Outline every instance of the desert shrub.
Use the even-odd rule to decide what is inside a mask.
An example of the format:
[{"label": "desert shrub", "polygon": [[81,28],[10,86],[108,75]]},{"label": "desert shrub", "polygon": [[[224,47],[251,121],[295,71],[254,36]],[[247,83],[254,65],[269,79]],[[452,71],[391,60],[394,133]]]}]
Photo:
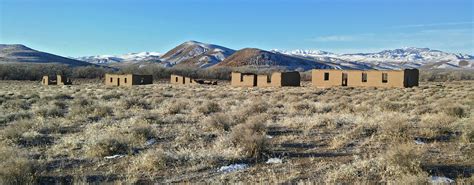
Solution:
[{"label": "desert shrub", "polygon": [[351,131],[341,133],[334,137],[333,138],[330,143],[331,148],[336,149],[344,147],[348,145],[352,142],[360,140],[365,138],[369,138],[377,133],[378,127],[377,125],[371,124],[358,124],[356,128],[349,130]]},{"label": "desert shrub", "polygon": [[199,112],[206,115],[209,114],[221,111],[221,109],[218,103],[212,102],[207,102],[203,105],[198,107],[197,110]]},{"label": "desert shrub", "polygon": [[121,96],[122,98],[123,94],[119,93],[109,93],[104,95],[101,97],[104,101],[105,100],[120,99]]},{"label": "desert shrub", "polygon": [[85,98],[78,98],[80,99],[76,99],[73,103],[73,106],[77,106],[81,108],[87,107],[93,105],[94,103],[94,102]]},{"label": "desert shrub", "polygon": [[2,144],[0,147],[0,163],[1,168],[0,169],[0,184],[32,184],[35,182],[37,166],[36,163],[28,159],[25,153],[18,148],[6,146]]},{"label": "desert shrub", "polygon": [[134,173],[136,173],[136,171],[135,170],[149,173],[150,172],[155,172],[159,170],[165,169],[165,167],[171,165],[169,164],[173,161],[169,154],[162,149],[160,148],[156,148],[158,149],[151,149],[141,154],[133,161],[134,167],[135,168]]},{"label": "desert shrub", "polygon": [[66,100],[73,99],[73,97],[67,94],[58,94],[54,96],[53,95],[53,99],[58,100]]},{"label": "desert shrub", "polygon": [[90,142],[87,146],[86,149],[86,153],[88,156],[95,157],[101,157],[119,154],[129,154],[131,149],[129,144],[122,139],[118,138],[112,138],[109,136],[105,136],[107,137],[102,137]]},{"label": "desert shrub", "polygon": [[21,121],[17,121],[13,122],[3,129],[0,133],[1,133],[0,138],[9,140],[14,142],[18,142],[21,140],[22,136],[23,133],[27,132],[32,129],[33,129],[34,125],[32,122],[24,120],[19,120]]},{"label": "desert shrub", "polygon": [[420,183],[426,183],[428,174],[421,169],[420,155],[421,151],[411,144],[402,144],[391,147],[386,153],[383,152],[377,157],[364,160],[362,159],[357,159],[353,162],[349,164],[345,164],[338,168],[331,171],[326,174],[326,183],[353,183],[357,182],[372,183],[387,183],[405,181]]},{"label": "desert shrub", "polygon": [[418,134],[425,137],[434,138],[445,135],[449,135],[454,132],[456,128],[455,129],[454,123],[457,119],[444,113],[438,113],[436,114],[425,114],[421,116],[420,123],[419,122],[420,129]]},{"label": "desert shrub", "polygon": [[105,117],[113,115],[113,109],[111,107],[105,106],[98,106],[94,107],[94,110],[92,115],[98,117]]},{"label": "desert shrub", "polygon": [[11,113],[4,116],[0,116],[0,124],[5,124],[13,121],[25,119],[31,119],[33,115],[29,112],[13,112],[15,113]]},{"label": "desert shrub", "polygon": [[58,106],[51,106],[47,107],[41,108],[37,110],[36,110],[35,114],[41,117],[46,118],[50,117],[53,118],[62,117],[66,114],[66,110],[65,110]]},{"label": "desert shrub", "polygon": [[466,117],[470,114],[469,113],[468,107],[460,105],[461,104],[454,104],[456,105],[451,105],[447,106],[442,109],[446,114],[455,117],[460,117],[458,118]]},{"label": "desert shrub", "polygon": [[155,137],[155,131],[150,125],[146,124],[135,124],[131,129],[132,136],[137,139],[137,140],[142,141]]},{"label": "desert shrub", "polygon": [[381,103],[382,109],[382,110],[389,111],[394,111],[403,112],[401,111],[406,110],[407,105],[405,103],[399,102],[389,101],[385,101]]},{"label": "desert shrub", "polygon": [[267,103],[261,100],[255,100],[257,101],[252,101],[252,103],[246,107],[242,113],[244,114],[242,115],[247,115],[247,116],[264,113],[267,111],[270,105]]},{"label": "desert shrub", "polygon": [[23,99],[16,99],[14,100],[10,100],[3,103],[3,107],[6,109],[17,110],[26,110],[30,109],[31,104],[27,101]]},{"label": "desert shrub", "polygon": [[313,106],[306,102],[299,102],[301,103],[297,103],[293,105],[292,104],[291,111],[292,113],[297,114],[311,114],[316,112],[316,108]]},{"label": "desert shrub", "polygon": [[224,113],[219,113],[208,116],[204,120],[203,118],[203,122],[204,126],[211,130],[224,131],[230,131],[231,128],[235,123],[230,116]]},{"label": "desert shrub", "polygon": [[149,109],[150,107],[150,105],[145,101],[139,98],[128,98],[121,101],[121,104],[124,109],[129,109],[133,107],[144,109]]},{"label": "desert shrub", "polygon": [[243,124],[240,124],[232,128],[230,139],[234,147],[240,148],[244,157],[250,158],[255,160],[259,160],[263,158],[269,149],[268,143],[266,135],[265,119],[260,116],[255,116],[250,118],[249,118],[247,122]]},{"label": "desert shrub", "polygon": [[334,105],[326,103],[319,103],[315,105],[314,108],[315,113],[328,113],[332,111],[333,111],[334,107]]},{"label": "desert shrub", "polygon": [[162,107],[165,111],[165,113],[170,114],[176,114],[180,113],[188,107],[187,103],[182,101],[170,101],[172,102],[168,102],[164,107]]},{"label": "desert shrub", "polygon": [[379,118],[378,122],[379,132],[376,133],[379,135],[377,135],[379,139],[384,140],[389,140],[394,141],[398,139],[399,140],[405,140],[410,139],[409,136],[409,129],[413,127],[413,122],[412,124],[407,116],[407,115],[399,113],[386,113],[385,115]]}]

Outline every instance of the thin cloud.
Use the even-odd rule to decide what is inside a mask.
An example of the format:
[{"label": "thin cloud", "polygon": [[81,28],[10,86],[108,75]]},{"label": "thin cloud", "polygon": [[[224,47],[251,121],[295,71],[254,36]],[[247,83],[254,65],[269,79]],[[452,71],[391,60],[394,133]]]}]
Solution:
[{"label": "thin cloud", "polygon": [[353,41],[357,39],[353,36],[336,35],[332,35],[330,36],[325,36],[317,37],[313,39],[309,39],[312,41],[319,42],[342,42]]},{"label": "thin cloud", "polygon": [[392,28],[417,28],[428,27],[445,26],[465,25],[473,25],[474,23],[474,21],[469,21],[471,22],[450,22],[440,23],[422,24],[404,25],[395,26]]},{"label": "thin cloud", "polygon": [[406,31],[402,32],[369,33],[347,34],[323,36],[307,39],[308,42],[312,42],[316,44],[336,44],[337,47],[330,49],[334,51],[351,51],[350,48],[338,48],[337,45],[343,45],[347,47],[349,45],[354,45],[354,51],[359,51],[359,47],[372,48],[394,48],[398,48],[406,46],[413,47],[427,47],[429,48],[458,53],[467,53],[472,54],[472,49],[474,46],[473,39],[473,30],[468,28],[450,29],[441,29],[431,28],[427,28],[411,32]]}]

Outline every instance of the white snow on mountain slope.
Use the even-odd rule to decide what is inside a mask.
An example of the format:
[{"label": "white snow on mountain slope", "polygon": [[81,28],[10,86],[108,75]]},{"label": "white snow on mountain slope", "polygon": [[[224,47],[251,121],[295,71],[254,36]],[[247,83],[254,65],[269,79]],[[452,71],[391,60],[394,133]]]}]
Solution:
[{"label": "white snow on mountain slope", "polygon": [[411,47],[407,48],[390,50],[386,50],[376,53],[337,54],[316,50],[292,50],[294,51],[271,50],[274,52],[278,52],[289,55],[315,59],[318,60],[336,63],[343,65],[350,65],[354,67],[363,69],[367,68],[382,69],[422,68],[447,68],[470,69],[474,69],[474,56],[463,54],[457,54],[444,52],[437,50],[433,50],[426,48],[417,48]]},{"label": "white snow on mountain slope", "polygon": [[88,56],[75,58],[75,59],[85,61],[90,63],[99,64],[107,64],[121,62],[131,62],[152,61],[159,61],[161,54],[157,52],[140,52],[138,53],[131,53],[120,55],[106,55]]},{"label": "white snow on mountain slope", "polygon": [[174,48],[163,55],[161,59],[165,67],[169,67],[177,65],[184,65],[193,66],[201,68],[205,68],[213,66],[224,60],[226,58],[234,53],[235,51],[231,49],[216,45],[203,43],[195,41],[187,41]]}]

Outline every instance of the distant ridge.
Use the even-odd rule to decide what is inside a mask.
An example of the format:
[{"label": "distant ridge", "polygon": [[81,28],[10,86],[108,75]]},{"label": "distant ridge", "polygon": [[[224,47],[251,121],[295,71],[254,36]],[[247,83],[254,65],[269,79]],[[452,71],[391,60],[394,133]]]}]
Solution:
[{"label": "distant ridge", "polygon": [[409,47],[400,49],[384,50],[380,52],[370,53],[338,54],[330,52],[318,50],[303,50],[301,49],[289,51],[283,50],[273,50],[267,51],[256,48],[245,48],[237,51],[226,47],[194,41],[187,41],[162,54],[158,52],[146,52],[130,53],[122,55],[103,55],[68,58],[48,53],[35,50],[19,44],[0,44],[0,63],[54,63],[63,64],[71,66],[102,65],[114,67],[125,67],[132,64],[140,64],[140,66],[145,66],[151,64],[158,64],[164,67],[171,67],[180,66],[200,68],[223,67],[234,67],[251,66],[261,68],[274,68],[290,70],[308,70],[316,68],[351,69],[400,69],[409,68],[432,69],[474,69],[474,56],[465,54],[455,54],[427,48],[421,48]]},{"label": "distant ridge", "polygon": [[235,52],[234,50],[224,47],[216,45],[203,43],[195,41],[188,41],[181,44],[167,52],[163,55],[161,59],[166,67],[177,66],[188,66],[204,68],[210,67],[215,65],[219,63],[231,55]]},{"label": "distant ridge", "polygon": [[325,63],[313,60],[304,59],[278,53],[275,53],[267,51],[254,48],[246,48],[236,52],[217,65],[218,66],[235,67],[250,66],[272,68],[277,68],[293,70],[307,70],[316,68],[319,69],[336,69],[341,67],[328,62]]},{"label": "distant ridge", "polygon": [[82,66],[93,65],[90,63],[86,62],[68,58],[48,53],[35,50],[20,44],[0,44],[0,63],[51,63],[64,64],[70,66]]}]

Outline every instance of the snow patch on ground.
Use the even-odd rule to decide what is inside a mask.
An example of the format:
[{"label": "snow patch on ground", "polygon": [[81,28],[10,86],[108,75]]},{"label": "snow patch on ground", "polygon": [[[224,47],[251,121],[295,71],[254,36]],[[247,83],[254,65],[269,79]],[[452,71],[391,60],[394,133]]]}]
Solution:
[{"label": "snow patch on ground", "polygon": [[125,155],[120,155],[118,154],[116,155],[103,157],[106,159],[115,159],[125,157]]},{"label": "snow patch on ground", "polygon": [[282,159],[276,158],[271,158],[267,160],[266,163],[267,164],[279,164],[283,163]]},{"label": "snow patch on ground", "polygon": [[454,183],[455,181],[449,178],[445,177],[436,176],[432,176],[431,178],[430,176],[430,182],[433,184],[447,184]]},{"label": "snow patch on ground", "polygon": [[236,171],[241,170],[248,168],[248,165],[246,164],[230,164],[232,165],[224,166],[220,167],[218,170],[218,172],[228,173]]}]

